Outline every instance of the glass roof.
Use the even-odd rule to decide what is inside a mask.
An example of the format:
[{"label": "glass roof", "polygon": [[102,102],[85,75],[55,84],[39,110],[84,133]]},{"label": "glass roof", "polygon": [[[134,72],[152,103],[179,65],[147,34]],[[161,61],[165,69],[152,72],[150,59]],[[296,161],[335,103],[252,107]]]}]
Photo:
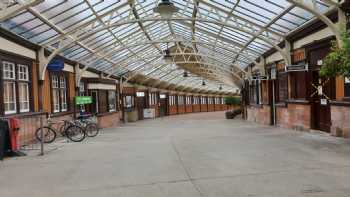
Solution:
[{"label": "glass roof", "polygon": [[[61,55],[85,65],[107,73],[121,77],[128,76],[132,73],[143,75],[147,78],[155,79],[180,86],[217,91],[220,85],[225,92],[235,92],[237,88],[236,83],[244,74],[243,69],[253,62],[264,53],[278,44],[290,33],[315,17],[311,14],[287,0],[194,0],[172,0],[178,11],[170,18],[163,18],[153,11],[160,1],[152,0],[76,0],[72,1],[62,0],[37,1],[33,0],[9,0],[8,7],[35,2],[15,15],[1,22],[2,27],[30,41],[53,51],[57,50]],[[313,0],[314,5],[319,12],[328,12],[331,6],[321,0]],[[164,62],[163,58],[165,49],[173,49],[172,54],[173,59],[171,63]],[[192,73],[187,79],[182,76],[185,71]],[[192,64],[192,71],[183,66]],[[207,86],[202,86],[202,80],[206,80]]]}]

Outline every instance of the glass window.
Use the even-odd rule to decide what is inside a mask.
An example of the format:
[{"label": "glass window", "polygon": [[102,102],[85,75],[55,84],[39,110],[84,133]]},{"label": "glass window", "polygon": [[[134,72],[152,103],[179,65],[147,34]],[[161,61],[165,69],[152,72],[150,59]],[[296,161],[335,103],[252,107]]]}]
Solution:
[{"label": "glass window", "polygon": [[[3,85],[3,92],[4,114],[11,114],[25,112],[30,112],[29,89],[29,69],[27,65],[20,64],[16,64],[12,62],[4,61],[2,65],[3,78],[4,82]],[[16,75],[17,72],[17,77]]]},{"label": "glass window", "polygon": [[9,114],[16,113],[16,95],[15,82],[4,82],[4,100],[5,114]]},{"label": "glass window", "polygon": [[124,99],[124,107],[127,108],[132,108],[134,105],[134,100],[133,96],[127,95],[129,96],[125,96]]},{"label": "glass window", "polygon": [[64,112],[68,111],[67,93],[67,89],[66,76],[65,78],[64,74],[53,74],[51,75],[52,93],[52,100],[53,112],[55,113],[60,112]]},{"label": "glass window", "polygon": [[4,61],[3,64],[3,78],[6,79],[15,79],[15,64],[11,62],[8,62]]},{"label": "glass window", "polygon": [[28,83],[19,83],[19,89],[18,87],[19,91],[18,89],[19,94],[19,98],[20,112],[28,112],[30,111],[29,100],[29,92]]},{"label": "glass window", "polygon": [[109,110],[110,112],[115,111],[116,111],[116,92],[111,90],[109,91],[108,92],[108,100]]},{"label": "glass window", "polygon": [[29,79],[29,77],[28,66],[24,65],[18,65],[18,80],[28,81]]},{"label": "glass window", "polygon": [[84,96],[85,94],[85,86],[84,82],[80,82],[79,85],[79,96]]}]

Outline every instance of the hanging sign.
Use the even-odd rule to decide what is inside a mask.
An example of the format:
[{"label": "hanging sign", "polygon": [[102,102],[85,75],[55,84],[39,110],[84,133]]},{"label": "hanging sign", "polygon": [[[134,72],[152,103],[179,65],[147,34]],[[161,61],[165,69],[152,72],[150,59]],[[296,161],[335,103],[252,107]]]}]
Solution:
[{"label": "hanging sign", "polygon": [[50,71],[57,71],[55,72],[62,71],[64,68],[64,61],[62,59],[58,58],[53,58],[49,63],[47,66],[47,69]]},{"label": "hanging sign", "polygon": [[76,96],[75,99],[75,104],[78,105],[82,105],[94,103],[92,101],[92,97],[90,96]]}]

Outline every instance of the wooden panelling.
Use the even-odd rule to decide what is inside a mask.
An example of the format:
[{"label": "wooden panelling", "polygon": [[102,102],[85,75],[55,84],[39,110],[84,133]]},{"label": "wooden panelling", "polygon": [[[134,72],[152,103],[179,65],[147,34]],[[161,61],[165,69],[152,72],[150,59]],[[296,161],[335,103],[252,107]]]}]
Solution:
[{"label": "wooden panelling", "polygon": [[74,105],[75,89],[76,85],[75,84],[75,74],[73,73],[68,73],[68,86],[69,84],[68,88],[69,94],[68,92],[69,106],[69,110],[72,111],[73,111]]},{"label": "wooden panelling", "polygon": [[344,97],[344,92],[345,92],[344,88],[344,84],[345,82],[344,77],[340,76],[339,75],[336,79],[336,100],[342,100]]},{"label": "wooden panelling", "polygon": [[47,70],[45,73],[45,79],[43,83],[42,94],[42,103],[43,111],[46,112],[50,112],[51,114],[51,87],[49,73]]},{"label": "wooden panelling", "polygon": [[34,112],[40,111],[39,110],[39,102],[38,97],[39,99],[38,84],[38,79],[37,74],[38,76],[38,71],[37,69],[38,67],[36,63],[34,62],[32,65],[32,94],[33,104],[33,108]]}]

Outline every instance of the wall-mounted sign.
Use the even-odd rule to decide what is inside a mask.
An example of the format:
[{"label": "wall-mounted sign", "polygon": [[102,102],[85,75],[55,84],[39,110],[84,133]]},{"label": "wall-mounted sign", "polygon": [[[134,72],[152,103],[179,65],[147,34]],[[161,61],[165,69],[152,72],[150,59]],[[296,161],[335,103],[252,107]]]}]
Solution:
[{"label": "wall-mounted sign", "polygon": [[323,105],[327,105],[328,103],[327,99],[320,99],[320,104]]},{"label": "wall-mounted sign", "polygon": [[144,97],[145,95],[145,93],[143,92],[136,92],[136,96],[139,97]]},{"label": "wall-mounted sign", "polygon": [[75,104],[77,105],[81,105],[90,104],[94,101],[92,101],[92,97],[90,96],[76,96],[75,99]]},{"label": "wall-mounted sign", "polygon": [[166,95],[164,94],[160,94],[160,98],[162,99],[166,98]]},{"label": "wall-mounted sign", "polygon": [[54,58],[48,63],[47,68],[50,71],[57,71],[55,72],[62,71],[64,68],[64,61],[62,59],[58,58]]},{"label": "wall-mounted sign", "polygon": [[302,63],[294,65],[290,65],[286,66],[286,72],[291,72],[304,71],[308,71],[308,64],[306,64],[302,62]]},{"label": "wall-mounted sign", "polygon": [[345,83],[350,83],[350,78],[346,77],[345,78]]}]

